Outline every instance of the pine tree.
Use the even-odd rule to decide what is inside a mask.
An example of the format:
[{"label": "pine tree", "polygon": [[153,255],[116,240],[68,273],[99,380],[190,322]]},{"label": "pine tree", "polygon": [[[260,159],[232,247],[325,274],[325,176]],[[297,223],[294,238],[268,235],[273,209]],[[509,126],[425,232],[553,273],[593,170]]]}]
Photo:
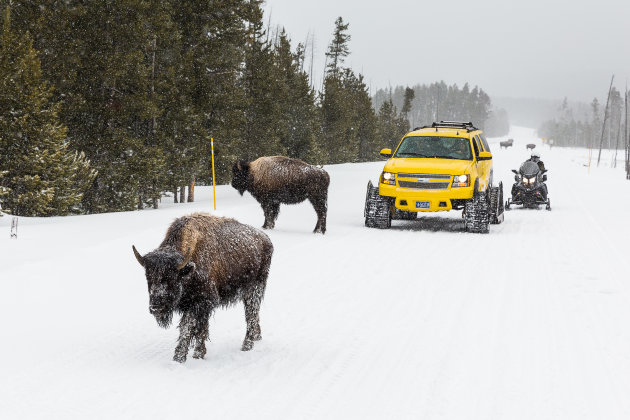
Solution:
[{"label": "pine tree", "polygon": [[276,62],[280,76],[280,81],[285,88],[281,90],[281,94],[276,98],[280,107],[280,112],[284,117],[280,140],[288,156],[309,161],[313,156],[317,161],[315,144],[317,140],[318,126],[318,115],[315,102],[315,94],[309,83],[308,75],[302,69],[304,47],[299,43],[295,54],[291,50],[290,40],[283,29],[279,35],[275,46]]},{"label": "pine tree", "polygon": [[338,17],[335,22],[335,27],[332,40],[326,53],[327,63],[327,73],[331,73],[333,76],[337,76],[342,67],[342,65],[346,57],[350,54],[348,45],[351,37],[347,32],[350,23],[344,23],[342,17]]},{"label": "pine tree", "polygon": [[250,23],[250,29],[248,35],[248,45],[246,49],[244,71],[242,82],[245,90],[247,101],[245,108],[245,124],[240,157],[248,160],[252,160],[259,157],[279,154],[284,155],[286,151],[281,143],[281,138],[288,130],[278,98],[288,97],[287,87],[281,78],[276,64],[271,42],[266,39],[266,33],[263,28],[262,15],[262,9],[258,9],[259,15],[254,17]]},{"label": "pine tree", "polygon": [[41,65],[29,33],[21,35],[11,29],[10,7],[5,8],[2,38],[0,48],[0,149],[4,151],[0,156],[0,168],[2,188],[2,207],[17,215],[32,216],[63,215],[75,210],[85,190],[95,176],[83,154],[68,150],[67,128],[59,122],[60,104],[51,100],[53,89],[42,81]]}]

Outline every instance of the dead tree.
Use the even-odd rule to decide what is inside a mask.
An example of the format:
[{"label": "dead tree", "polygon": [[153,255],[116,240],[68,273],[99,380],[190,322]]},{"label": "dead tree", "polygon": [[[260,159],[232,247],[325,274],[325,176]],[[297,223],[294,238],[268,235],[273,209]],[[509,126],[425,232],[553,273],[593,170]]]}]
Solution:
[{"label": "dead tree", "polygon": [[599,151],[598,156],[597,165],[598,167],[600,162],[601,156],[601,152],[603,144],[604,133],[606,124],[606,122],[608,115],[608,110],[611,93],[614,78],[614,74],[613,74],[610,85],[606,105],[603,123],[602,126],[602,130],[600,140]]}]

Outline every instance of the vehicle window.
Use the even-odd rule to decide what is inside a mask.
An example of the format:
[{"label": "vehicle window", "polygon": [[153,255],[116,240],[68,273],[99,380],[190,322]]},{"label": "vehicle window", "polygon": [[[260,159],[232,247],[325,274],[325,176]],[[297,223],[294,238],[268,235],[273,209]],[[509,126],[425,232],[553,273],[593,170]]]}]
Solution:
[{"label": "vehicle window", "polygon": [[483,144],[485,151],[490,152],[491,152],[489,145],[485,137],[486,136],[480,135],[479,134],[479,139],[480,137],[481,141]]},{"label": "vehicle window", "polygon": [[478,141],[476,137],[473,137],[473,142],[472,140],[475,156],[476,157],[480,156],[479,155],[480,150]]},{"label": "vehicle window", "polygon": [[419,136],[410,136],[403,139],[400,144],[393,157],[406,158],[440,158],[449,159],[472,160],[471,148],[469,139],[458,137]]}]

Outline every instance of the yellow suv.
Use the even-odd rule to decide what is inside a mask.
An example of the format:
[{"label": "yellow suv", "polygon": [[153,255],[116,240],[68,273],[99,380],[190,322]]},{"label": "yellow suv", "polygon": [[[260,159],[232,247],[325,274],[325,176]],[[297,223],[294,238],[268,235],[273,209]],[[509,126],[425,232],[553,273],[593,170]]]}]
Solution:
[{"label": "yellow suv", "polygon": [[392,219],[410,220],[417,217],[418,212],[431,212],[455,210],[462,210],[466,231],[488,233],[490,223],[497,224],[503,222],[503,185],[493,186],[492,154],[483,133],[470,122],[441,121],[428,126],[417,128],[404,136],[393,153],[390,149],[383,149],[379,154],[389,158],[379,179],[378,188],[369,182],[366,196],[365,211],[365,225],[369,227],[390,228]]}]

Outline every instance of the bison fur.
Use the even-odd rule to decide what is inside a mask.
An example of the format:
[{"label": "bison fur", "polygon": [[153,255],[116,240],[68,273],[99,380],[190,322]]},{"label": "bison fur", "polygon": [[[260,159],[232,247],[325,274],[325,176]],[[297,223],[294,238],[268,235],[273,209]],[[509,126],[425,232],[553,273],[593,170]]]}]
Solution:
[{"label": "bison fur", "polygon": [[252,162],[238,161],[233,166],[233,172],[232,185],[241,195],[248,190],[261,205],[265,218],[263,229],[273,229],[279,213],[280,204],[294,204],[309,200],[313,206],[317,215],[317,221],[314,232],[323,234],[326,230],[327,202],[328,189],[330,178],[327,172],[319,167],[308,164],[298,159],[281,156],[260,157]]},{"label": "bison fur", "polygon": [[159,248],[142,256],[133,245],[133,251],[139,263],[144,267],[149,290],[149,310],[161,328],[170,327],[174,312],[181,315],[179,326],[180,333],[174,356],[176,362],[185,362],[190,345],[194,346],[193,358],[204,358],[206,351],[205,342],[208,338],[208,321],[217,307],[226,307],[242,301],[245,307],[246,333],[241,350],[251,350],[254,342],[261,339],[259,320],[259,310],[264,294],[274,246],[266,234],[254,228],[231,219],[197,213],[176,219],[170,226]]}]

